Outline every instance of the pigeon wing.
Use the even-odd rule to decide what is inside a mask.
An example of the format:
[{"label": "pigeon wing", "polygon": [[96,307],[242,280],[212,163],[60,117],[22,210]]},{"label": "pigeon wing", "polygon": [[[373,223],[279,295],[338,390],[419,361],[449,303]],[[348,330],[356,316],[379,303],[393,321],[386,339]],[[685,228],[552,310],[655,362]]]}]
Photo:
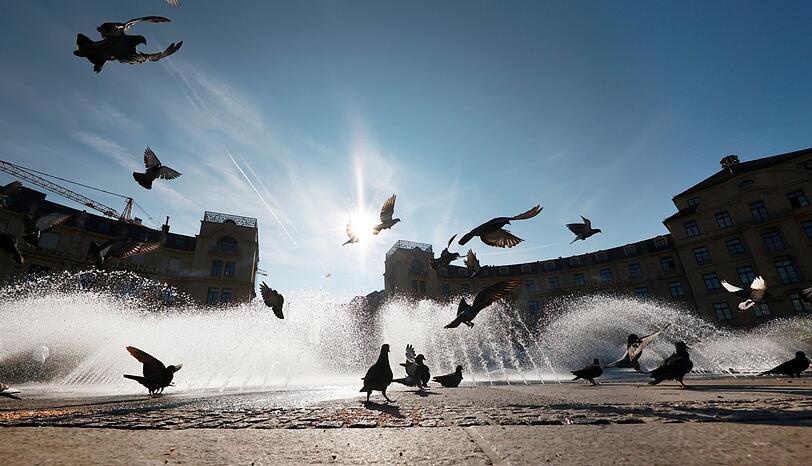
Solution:
[{"label": "pigeon wing", "polygon": [[114,257],[121,259],[128,258],[133,256],[155,252],[161,247],[161,243],[141,243],[130,241],[119,250],[115,252]]},{"label": "pigeon wing", "polygon": [[511,218],[510,220],[523,220],[532,218],[539,214],[543,208],[539,205],[537,205],[525,212],[517,215]]},{"label": "pigeon wing", "polygon": [[582,216],[581,217],[584,223],[586,230],[591,230],[591,221],[588,219]]},{"label": "pigeon wing", "polygon": [[724,288],[729,292],[743,299],[748,299],[750,296],[750,292],[729,283],[722,279],[721,283]]},{"label": "pigeon wing", "polygon": [[509,230],[500,229],[495,231],[487,233],[481,237],[483,242],[488,245],[501,248],[512,248],[524,240],[512,234]]},{"label": "pigeon wing", "polygon": [[449,240],[447,244],[446,250],[448,247],[450,247],[457,235],[455,233]]},{"label": "pigeon wing", "polygon": [[283,310],[284,298],[277,291],[272,289],[263,281],[260,286],[260,292],[267,307],[271,307],[277,318],[284,319]]},{"label": "pigeon wing", "polygon": [[147,169],[156,167],[161,165],[160,161],[150,147],[147,147],[144,152],[144,164]]},{"label": "pigeon wing", "polygon": [[35,224],[37,228],[42,232],[46,232],[53,228],[62,224],[73,216],[69,214],[56,213],[52,213],[40,217],[36,220]]},{"label": "pigeon wing", "polygon": [[582,235],[586,230],[586,225],[581,223],[569,223],[571,224],[566,224],[566,227],[574,234],[578,236]]},{"label": "pigeon wing", "polygon": [[406,348],[405,355],[407,362],[414,362],[416,357],[416,353],[412,344],[407,344]]},{"label": "pigeon wing", "polygon": [[144,378],[161,377],[165,374],[166,368],[164,364],[156,358],[137,348],[131,346],[127,346],[126,349],[133,357],[143,364],[143,374]]},{"label": "pigeon wing", "polygon": [[182,175],[175,170],[166,166],[162,166],[158,171],[158,177],[163,179],[172,180]]},{"label": "pigeon wing", "polygon": [[172,6],[176,7],[180,7],[180,0],[166,0],[167,3]]},{"label": "pigeon wing", "polygon": [[148,61],[158,61],[171,55],[181,48],[183,41],[178,42],[180,43],[171,43],[163,52],[147,53],[137,52],[131,55],[125,57],[119,58],[119,62],[130,64],[140,64],[145,63]]},{"label": "pigeon wing", "polygon": [[480,264],[475,254],[472,249],[469,249],[466,258],[464,262],[467,268],[473,272],[477,272],[481,269]]},{"label": "pigeon wing", "polygon": [[474,314],[487,307],[494,302],[507,296],[518,287],[520,282],[517,280],[506,280],[490,286],[479,292],[475,297],[472,306]]},{"label": "pigeon wing", "polygon": [[394,194],[386,200],[383,205],[380,212],[380,220],[382,223],[391,221],[393,217],[394,213],[395,203],[396,199],[396,195]]},{"label": "pigeon wing", "polygon": [[136,24],[140,22],[151,22],[156,23],[171,22],[171,20],[167,18],[159,16],[144,16],[146,17],[135,18],[128,21],[123,25],[123,30],[126,31]]},{"label": "pigeon wing", "polygon": [[762,276],[757,276],[750,285],[750,289],[751,287],[749,298],[755,302],[761,301],[764,297],[766,293],[767,289],[767,285],[765,281]]},{"label": "pigeon wing", "polygon": [[668,323],[666,326],[654,333],[639,338],[639,344],[629,349],[629,356],[633,361],[643,350],[643,349],[656,339],[660,334],[670,326]]},{"label": "pigeon wing", "polygon": [[812,303],[812,287],[810,287],[800,291],[802,298],[802,299],[808,303]]}]

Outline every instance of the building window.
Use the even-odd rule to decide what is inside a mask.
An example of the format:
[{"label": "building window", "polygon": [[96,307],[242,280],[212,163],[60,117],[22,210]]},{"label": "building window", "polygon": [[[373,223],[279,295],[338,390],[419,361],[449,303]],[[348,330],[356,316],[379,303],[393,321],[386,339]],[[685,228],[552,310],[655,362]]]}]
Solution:
[{"label": "building window", "polygon": [[755,278],[755,274],[751,266],[744,266],[740,267],[737,267],[736,270],[739,280],[742,285],[749,286],[753,282]]},{"label": "building window", "polygon": [[790,300],[793,307],[798,313],[805,314],[812,313],[812,307],[803,300],[798,293],[790,294]]},{"label": "building window", "polygon": [[552,271],[556,269],[556,262],[551,260],[549,261],[544,262],[544,270],[548,271]]},{"label": "building window", "polygon": [[699,204],[700,200],[700,197],[696,196],[698,197],[693,197],[688,199],[687,202],[687,206],[690,207],[694,206]]},{"label": "building window", "polygon": [[696,221],[692,221],[684,223],[684,227],[687,235],[689,237],[694,237],[700,235],[700,231]]},{"label": "building window", "polygon": [[632,263],[628,265],[629,274],[631,278],[635,279],[639,279],[643,277],[643,274],[641,266],[639,263]]},{"label": "building window", "polygon": [[655,239],[655,248],[659,249],[667,246],[667,241],[663,238],[659,237]]},{"label": "building window", "polygon": [[707,273],[703,275],[703,279],[706,289],[710,291],[716,290],[720,289],[721,285],[716,273]]},{"label": "building window", "polygon": [[462,290],[463,294],[470,294],[470,285],[466,283],[465,283],[463,284],[462,285]]},{"label": "building window", "polygon": [[532,272],[532,268],[531,264],[522,264],[520,268],[521,272],[524,273],[530,273]]},{"label": "building window", "polygon": [[233,262],[225,262],[224,274],[224,278],[227,279],[233,279],[235,274],[235,263]]},{"label": "building window", "polygon": [[536,292],[535,283],[533,280],[529,280],[525,281],[525,288],[527,293],[532,294]]},{"label": "building window", "polygon": [[422,260],[414,259],[411,261],[410,268],[410,273],[421,275],[425,273],[425,266]]},{"label": "building window", "polygon": [[715,214],[716,221],[720,229],[727,228],[733,226],[733,221],[728,212],[729,211],[723,211]]},{"label": "building window", "polygon": [[801,225],[805,235],[808,239],[812,239],[812,220],[804,222]]},{"label": "building window", "polygon": [[211,277],[213,277],[220,278],[222,274],[223,262],[219,260],[215,260],[212,262],[211,271]]},{"label": "building window", "polygon": [[786,196],[792,208],[795,209],[808,206],[809,202],[805,194],[802,190],[798,190],[791,192],[787,193]]},{"label": "building window", "polygon": [[741,240],[737,238],[731,238],[733,239],[726,240],[725,243],[729,253],[732,256],[736,256],[744,254],[745,252],[743,244]]},{"label": "building window", "polygon": [[693,251],[697,265],[704,265],[710,263],[711,261],[710,255],[706,247],[699,247],[694,249]]},{"label": "building window", "polygon": [[220,301],[221,303],[226,304],[232,301],[233,295],[233,291],[229,288],[223,288],[221,292]]},{"label": "building window", "polygon": [[420,292],[425,294],[426,292],[426,282],[422,280],[419,282],[420,288]]},{"label": "building window", "polygon": [[787,284],[796,283],[800,281],[799,275],[791,260],[789,259],[783,259],[775,262],[775,266],[780,278],[781,278],[782,283]]},{"label": "building window", "polygon": [[661,267],[663,271],[667,272],[675,269],[675,262],[671,256],[665,256],[667,257],[662,257],[660,260]]},{"label": "building window", "polygon": [[585,277],[583,273],[578,273],[573,275],[573,280],[575,285],[578,286],[582,286],[586,285]]},{"label": "building window", "polygon": [[528,300],[528,312],[532,314],[536,314],[540,311],[540,307],[538,301],[534,300],[530,300],[529,302]]},{"label": "building window", "polygon": [[754,220],[757,223],[762,223],[768,221],[770,217],[766,207],[762,201],[759,201],[749,204],[749,207]]},{"label": "building window", "polygon": [[60,234],[53,232],[47,232],[40,235],[39,246],[44,249],[51,250],[57,250],[60,238]]},{"label": "building window", "polygon": [[713,308],[717,318],[720,321],[728,321],[732,320],[732,314],[729,305],[724,302],[722,303],[714,303]]},{"label": "building window", "polygon": [[651,297],[650,293],[647,287],[639,287],[634,289],[635,296],[642,299],[649,298]]},{"label": "building window", "polygon": [[208,304],[211,305],[217,304],[219,295],[218,290],[217,288],[208,288],[207,301]]},{"label": "building window", "polygon": [[569,259],[569,265],[572,266],[580,266],[581,264],[580,257],[572,257],[570,258]]},{"label": "building window", "polygon": [[416,280],[412,280],[411,283],[411,287],[413,292],[416,293],[418,292],[418,281]]},{"label": "building window", "polygon": [[447,297],[450,296],[451,292],[450,285],[447,283],[442,283],[441,286],[442,294]]},{"label": "building window", "polygon": [[447,277],[448,275],[448,269],[445,267],[441,267],[438,269],[438,273],[440,277]]},{"label": "building window", "polygon": [[556,290],[560,288],[560,284],[559,279],[557,276],[553,276],[548,278],[548,282],[550,290]]},{"label": "building window", "polygon": [[668,284],[671,296],[676,298],[684,296],[685,292],[682,284],[679,280],[675,282],[671,282]]},{"label": "building window", "polygon": [[624,255],[629,256],[634,255],[638,252],[637,251],[636,245],[628,245],[624,246]]},{"label": "building window", "polygon": [[598,262],[605,262],[608,258],[607,253],[602,251],[602,252],[595,253],[595,260]]},{"label": "building window", "polygon": [[778,230],[773,230],[768,232],[762,233],[762,237],[767,251],[772,252],[776,252],[785,249],[785,246]]},{"label": "building window", "polygon": [[613,279],[613,275],[611,269],[609,268],[602,268],[600,271],[600,275],[602,283],[603,282],[609,282]]},{"label": "building window", "polygon": [[756,317],[766,317],[771,315],[769,307],[767,303],[762,301],[758,303],[752,308],[753,312]]},{"label": "building window", "polygon": [[237,240],[229,236],[223,236],[218,239],[215,246],[218,251],[230,253],[236,253],[238,246]]},{"label": "building window", "polygon": [[499,271],[499,275],[505,276],[509,274],[509,267],[505,266],[501,266],[498,270]]}]

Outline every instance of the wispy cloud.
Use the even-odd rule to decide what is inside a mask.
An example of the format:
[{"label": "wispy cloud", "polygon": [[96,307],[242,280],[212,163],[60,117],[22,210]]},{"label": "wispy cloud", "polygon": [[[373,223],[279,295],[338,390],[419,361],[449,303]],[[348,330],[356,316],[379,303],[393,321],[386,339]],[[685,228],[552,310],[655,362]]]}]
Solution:
[{"label": "wispy cloud", "polygon": [[139,159],[131,154],[121,146],[115,142],[101,136],[82,131],[78,131],[73,134],[74,138],[84,144],[106,157],[110,158],[127,170],[136,170],[140,167]]}]

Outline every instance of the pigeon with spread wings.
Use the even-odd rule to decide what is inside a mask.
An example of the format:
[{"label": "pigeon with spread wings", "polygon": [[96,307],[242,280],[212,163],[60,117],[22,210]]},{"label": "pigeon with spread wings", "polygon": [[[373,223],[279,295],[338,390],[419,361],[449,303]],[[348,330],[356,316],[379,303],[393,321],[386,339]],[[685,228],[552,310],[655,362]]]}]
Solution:
[{"label": "pigeon with spread wings", "polygon": [[263,281],[260,286],[260,292],[266,306],[270,307],[273,311],[276,317],[280,319],[284,319],[283,311],[284,297],[275,290],[272,289]]},{"label": "pigeon with spread wings", "polygon": [[399,218],[393,218],[396,198],[396,194],[394,194],[386,200],[382,207],[380,214],[380,223],[374,226],[373,232],[376,236],[383,230],[392,228],[397,223],[401,221]]},{"label": "pigeon with spread wings", "polygon": [[470,277],[474,278],[490,267],[488,265],[482,267],[476,255],[472,249],[469,249],[466,258],[464,262],[467,268],[470,273]]},{"label": "pigeon with spread wings", "polygon": [[593,229],[592,225],[590,220],[582,216],[583,223],[574,223],[566,224],[566,227],[577,236],[572,240],[571,244],[578,240],[585,240],[595,234],[603,232],[599,229]]},{"label": "pigeon with spread wings", "polygon": [[14,235],[4,232],[0,232],[0,249],[9,253],[14,260],[18,264],[24,264],[24,259],[18,247],[17,239]]},{"label": "pigeon with spread wings", "polygon": [[143,364],[143,376],[129,375],[125,373],[124,377],[138,382],[148,389],[150,397],[154,397],[161,393],[165,387],[172,385],[174,373],[181,369],[182,364],[166,366],[158,359],[139,349],[128,345],[126,349],[134,358]]},{"label": "pigeon with spread wings", "polygon": [[430,369],[424,364],[425,358],[422,354],[416,354],[414,348],[411,344],[407,344],[405,355],[407,362],[399,364],[405,368],[406,377],[392,380],[395,382],[411,387],[415,386],[420,390],[426,389],[430,376]]},{"label": "pigeon with spread wings", "polygon": [[341,245],[344,245],[356,243],[360,240],[359,236],[356,234],[351,221],[349,221],[346,226],[346,233],[349,239]]},{"label": "pigeon with spread wings", "polygon": [[55,227],[61,225],[71,218],[72,214],[56,213],[50,213],[35,218],[27,214],[23,218],[24,233],[22,237],[24,242],[34,247],[39,247],[39,241],[42,233],[46,233]]},{"label": "pigeon with spread wings", "polygon": [[431,258],[429,262],[432,269],[437,270],[442,266],[446,267],[452,262],[460,258],[460,254],[456,252],[450,253],[448,249],[456,237],[454,234],[449,240],[447,246],[441,252],[440,256],[437,258]]},{"label": "pigeon with spread wings", "polygon": [[146,169],[145,173],[133,172],[133,178],[143,187],[147,189],[151,189],[153,181],[158,178],[172,180],[182,175],[175,170],[162,164],[150,147],[147,147],[144,152],[144,162]]},{"label": "pigeon with spread wings", "polygon": [[183,42],[171,43],[163,52],[151,53],[142,53],[137,50],[138,45],[147,43],[146,37],[139,35],[130,35],[125,33],[134,25],[141,22],[169,22],[169,19],[155,16],[148,16],[131,20],[124,23],[104,23],[97,28],[103,38],[98,41],[94,41],[85,35],[80,33],[76,38],[77,49],[73,52],[75,56],[85,58],[93,64],[95,73],[99,73],[107,61],[117,61],[130,64],[143,63],[147,61],[155,61],[173,54],[182,46]]},{"label": "pigeon with spread wings", "polygon": [[163,242],[150,243],[134,241],[128,238],[122,238],[120,239],[113,239],[100,243],[91,242],[89,246],[88,255],[89,260],[98,268],[102,268],[113,259],[121,259],[128,258],[133,256],[155,252],[162,246]]},{"label": "pigeon with spread wings", "polygon": [[749,310],[762,300],[767,296],[767,285],[765,280],[761,276],[757,276],[752,282],[748,290],[743,289],[729,283],[724,280],[721,281],[722,286],[729,292],[744,300],[738,304],[738,309],[742,311]]},{"label": "pigeon with spread wings", "polygon": [[639,360],[645,347],[655,340],[660,334],[670,326],[669,324],[654,333],[640,337],[635,334],[629,334],[627,340],[627,350],[622,358],[605,366],[608,368],[634,368],[636,372],[645,373],[640,367]]},{"label": "pigeon with spread wings", "polygon": [[518,280],[507,280],[495,284],[482,290],[476,295],[472,304],[470,305],[466,302],[465,298],[461,298],[456,317],[452,322],[445,326],[445,328],[457,328],[461,323],[473,328],[473,319],[477,316],[479,312],[498,300],[506,297],[518,287],[520,283]]},{"label": "pigeon with spread wings", "polygon": [[486,244],[494,247],[507,248],[512,248],[524,240],[517,237],[503,227],[510,224],[512,221],[529,219],[535,217],[544,209],[538,205],[525,212],[512,217],[500,217],[494,218],[480,225],[464,235],[459,241],[458,245],[464,245],[474,237],[477,236]]}]

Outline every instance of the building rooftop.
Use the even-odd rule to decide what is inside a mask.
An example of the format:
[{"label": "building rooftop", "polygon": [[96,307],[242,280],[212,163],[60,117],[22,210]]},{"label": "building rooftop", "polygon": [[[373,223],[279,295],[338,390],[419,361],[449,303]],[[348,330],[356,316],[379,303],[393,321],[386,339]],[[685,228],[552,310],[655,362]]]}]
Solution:
[{"label": "building rooftop", "polygon": [[386,254],[387,259],[398,250],[412,250],[416,248],[429,253],[433,253],[432,245],[431,244],[415,242],[403,240],[398,240],[390,249]]},{"label": "building rooftop", "polygon": [[239,226],[257,229],[257,219],[255,218],[215,212],[209,211],[205,211],[203,221],[214,223],[224,223],[227,221],[231,221]]}]

